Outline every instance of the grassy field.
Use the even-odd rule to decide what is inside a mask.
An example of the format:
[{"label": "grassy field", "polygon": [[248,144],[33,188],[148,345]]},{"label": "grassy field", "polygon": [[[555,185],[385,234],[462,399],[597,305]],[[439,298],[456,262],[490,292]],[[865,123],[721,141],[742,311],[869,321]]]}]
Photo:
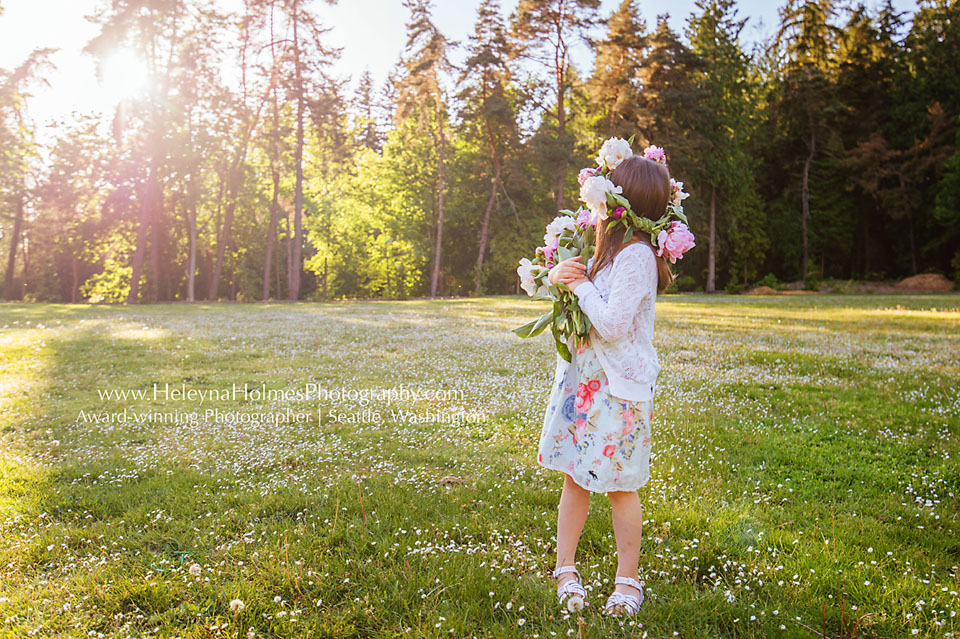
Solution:
[{"label": "grassy field", "polygon": [[656,396],[650,481],[641,491],[645,520],[640,565],[648,596],[636,620],[610,620],[599,614],[616,572],[609,500],[595,493],[577,557],[589,595],[581,618],[560,613],[551,577],[561,474],[539,467],[534,456],[555,363],[550,334],[523,341],[509,331],[542,310],[527,298],[319,304],[154,306],[0,305],[0,637],[818,637],[952,637],[960,633],[960,499],[960,295],[734,297],[665,296],[657,304],[656,344],[663,367]]}]

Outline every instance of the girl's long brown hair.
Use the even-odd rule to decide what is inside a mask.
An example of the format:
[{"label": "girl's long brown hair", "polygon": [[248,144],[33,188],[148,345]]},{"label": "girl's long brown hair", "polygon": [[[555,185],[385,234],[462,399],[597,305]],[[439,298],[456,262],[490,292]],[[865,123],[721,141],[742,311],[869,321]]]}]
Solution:
[{"label": "girl's long brown hair", "polygon": [[[671,193],[669,170],[665,165],[641,156],[634,155],[622,161],[610,175],[610,180],[616,185],[622,187],[622,195],[627,199],[636,215],[656,220],[664,215]],[[628,244],[640,241],[652,246],[648,234],[635,231],[627,244],[623,243],[625,229],[621,224],[608,231],[606,227],[610,219],[598,221],[596,227],[596,252],[587,275],[590,280],[608,264],[612,263],[616,255]],[[658,292],[662,292],[673,282],[674,276],[665,257],[656,257],[658,272]]]}]

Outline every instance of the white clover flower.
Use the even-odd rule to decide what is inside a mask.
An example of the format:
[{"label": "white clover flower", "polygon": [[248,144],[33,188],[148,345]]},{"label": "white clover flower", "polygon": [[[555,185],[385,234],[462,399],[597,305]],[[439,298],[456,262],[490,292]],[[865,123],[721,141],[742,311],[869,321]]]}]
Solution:
[{"label": "white clover flower", "polygon": [[200,565],[196,563],[190,564],[189,571],[190,575],[195,576],[199,576],[202,570]]},{"label": "white clover flower", "polygon": [[556,217],[547,225],[544,237],[544,244],[549,245],[551,241],[557,239],[564,229],[569,229],[574,230],[576,226],[576,220],[566,215],[561,215]]},{"label": "white clover flower", "polygon": [[622,187],[614,184],[607,177],[597,176],[587,179],[581,188],[580,193],[580,198],[595,216],[602,220],[607,218],[607,193],[622,193]]},{"label": "white clover flower", "polygon": [[232,612],[237,613],[243,610],[245,604],[239,599],[235,599],[230,602],[230,608]]},{"label": "white clover flower", "polygon": [[610,170],[614,169],[625,159],[633,155],[629,142],[619,137],[614,137],[606,140],[601,147],[596,161],[599,166],[603,166],[605,161]]}]

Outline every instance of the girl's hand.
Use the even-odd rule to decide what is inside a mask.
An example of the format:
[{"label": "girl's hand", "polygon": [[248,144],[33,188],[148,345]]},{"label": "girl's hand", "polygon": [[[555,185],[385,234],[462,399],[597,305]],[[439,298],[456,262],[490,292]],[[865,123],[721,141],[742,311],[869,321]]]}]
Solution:
[{"label": "girl's hand", "polygon": [[575,256],[575,257],[562,261],[557,264],[550,270],[548,278],[551,283],[555,285],[561,283],[565,284],[572,291],[581,283],[587,280],[585,274],[586,268],[585,264],[580,263],[581,256]]}]

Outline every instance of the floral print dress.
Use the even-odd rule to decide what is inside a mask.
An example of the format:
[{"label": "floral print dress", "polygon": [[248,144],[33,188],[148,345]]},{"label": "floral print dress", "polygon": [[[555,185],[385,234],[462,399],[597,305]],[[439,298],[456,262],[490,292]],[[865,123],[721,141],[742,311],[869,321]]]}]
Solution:
[{"label": "floral print dress", "polygon": [[541,466],[566,473],[581,487],[594,492],[636,491],[648,481],[651,444],[652,401],[625,401],[610,394],[608,380],[590,340],[594,336],[591,331],[579,349],[571,348],[571,361],[567,362],[558,355],[556,375],[545,413],[538,451],[538,462]]}]

